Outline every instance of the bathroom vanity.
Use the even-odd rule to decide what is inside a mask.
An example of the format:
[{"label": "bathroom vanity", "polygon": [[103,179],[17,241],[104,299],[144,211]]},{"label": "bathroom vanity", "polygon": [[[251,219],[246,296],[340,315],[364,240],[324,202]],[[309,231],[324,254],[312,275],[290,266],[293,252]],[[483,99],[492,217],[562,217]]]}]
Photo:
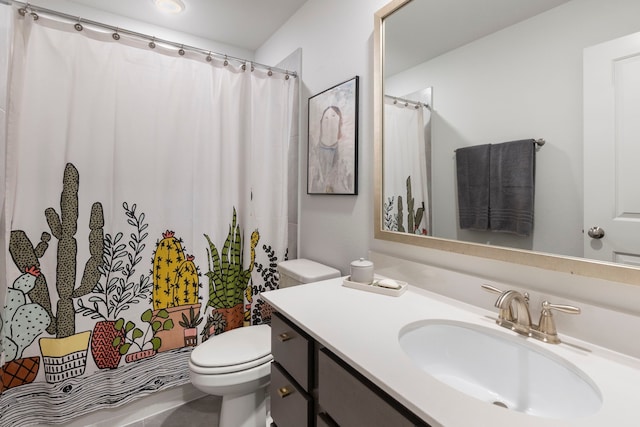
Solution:
[{"label": "bathroom vanity", "polygon": [[[466,427],[473,425],[518,426],[636,426],[640,417],[640,409],[637,404],[640,393],[640,360],[561,334],[562,343],[554,345],[523,337],[496,324],[497,310],[492,307],[494,296],[489,296],[487,310],[410,285],[403,295],[396,297],[366,292],[341,286],[344,279],[340,278],[264,293],[263,297],[277,311],[272,320],[272,349],[274,360],[270,390],[272,416],[277,427],[298,426],[427,426]],[[558,380],[555,371],[537,371],[535,377],[520,387],[525,392],[538,381],[543,388],[558,391],[568,399],[563,407],[554,407],[554,399],[542,403],[532,398],[530,407],[508,408],[498,404],[500,396],[484,399],[473,396],[473,391],[448,384],[446,378],[438,378],[408,350],[404,338],[411,332],[431,323],[447,327],[462,325],[464,331],[484,331],[499,341],[481,341],[459,360],[481,360],[483,354],[505,366],[515,359],[497,344],[494,352],[493,343],[500,341],[521,349],[515,367],[533,364],[531,356],[541,356],[555,367],[570,373],[576,380]],[[513,375],[488,365],[478,367],[496,377]],[[575,385],[587,392],[590,400],[572,398]],[[468,337],[456,333],[448,337],[450,343],[468,342]],[[522,390],[517,390],[522,400],[529,400]],[[440,347],[425,345],[425,349]]]},{"label": "bathroom vanity", "polygon": [[294,323],[279,313],[274,313],[272,320],[272,353],[274,357],[270,390],[272,418],[278,427],[355,425],[372,426],[428,426],[394,399],[343,361],[331,351],[316,341]]}]

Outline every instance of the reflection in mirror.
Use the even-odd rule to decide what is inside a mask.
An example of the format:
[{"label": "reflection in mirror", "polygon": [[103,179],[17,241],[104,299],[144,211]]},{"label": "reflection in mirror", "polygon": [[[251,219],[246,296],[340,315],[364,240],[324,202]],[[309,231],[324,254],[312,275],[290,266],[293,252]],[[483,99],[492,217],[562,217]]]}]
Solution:
[{"label": "reflection in mirror", "polygon": [[[584,231],[596,225],[582,209],[591,195],[583,186],[585,174],[603,174],[602,170],[589,171],[583,160],[588,150],[583,145],[583,99],[589,99],[583,86],[583,52],[593,46],[640,31],[640,3],[636,0],[613,0],[606,2],[579,0],[486,0],[394,0],[376,14],[375,66],[376,208],[376,238],[413,244],[597,277],[640,283],[640,269],[613,266],[608,262],[631,258],[604,252],[600,263],[580,262],[587,248],[607,247],[606,237],[596,244]],[[517,140],[542,138],[548,143],[536,152],[535,201],[534,227],[530,237],[513,236],[503,233],[462,230],[458,224],[455,152],[459,148]],[[408,224],[407,185],[391,194],[387,191],[389,175],[407,175],[407,164],[397,171],[387,156],[397,143],[387,141],[391,120],[387,113],[385,95],[405,98],[429,86],[437,95],[437,103],[430,111],[431,157],[424,167],[432,169],[422,181],[428,185],[420,190],[412,174],[411,197],[424,193],[425,208],[422,220],[428,236],[397,232],[384,220],[390,197],[402,195],[404,224]],[[414,228],[418,208],[414,200]]]},{"label": "reflection in mirror", "polygon": [[385,170],[383,187],[384,207],[384,220],[383,226],[385,230],[410,233],[427,236],[431,227],[431,201],[430,197],[431,155],[431,87],[421,91],[401,97],[385,95],[384,104],[385,126],[384,162],[383,169]]}]

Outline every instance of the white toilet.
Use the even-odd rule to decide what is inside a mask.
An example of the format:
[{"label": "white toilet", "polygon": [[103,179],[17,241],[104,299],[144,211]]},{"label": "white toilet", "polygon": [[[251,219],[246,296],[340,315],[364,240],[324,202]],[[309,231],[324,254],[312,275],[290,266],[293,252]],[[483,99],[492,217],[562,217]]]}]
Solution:
[{"label": "white toilet", "polygon": [[[270,381],[271,356],[271,343],[270,328],[267,324],[238,328],[212,337],[200,344],[192,351],[189,362],[190,378],[193,385],[200,390],[208,394],[222,396],[222,402],[219,427],[265,427],[267,420],[267,387]],[[330,267],[305,259],[282,261],[278,266],[280,277],[280,288],[340,277],[340,272]]]}]

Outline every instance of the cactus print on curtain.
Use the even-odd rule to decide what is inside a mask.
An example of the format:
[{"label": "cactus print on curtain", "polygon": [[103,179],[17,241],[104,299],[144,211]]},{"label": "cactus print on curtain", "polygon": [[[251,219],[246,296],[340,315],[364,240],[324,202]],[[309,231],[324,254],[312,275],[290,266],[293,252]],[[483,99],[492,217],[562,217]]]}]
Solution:
[{"label": "cactus print on curtain", "polygon": [[259,293],[278,286],[274,265],[287,257],[287,154],[296,79],[215,61],[149,48],[123,36],[119,41],[87,27],[80,32],[42,16],[37,21],[16,13],[7,148],[6,238],[3,301],[1,314],[2,350],[0,354],[0,425],[61,424],[94,410],[116,407],[146,395],[188,382],[188,359],[191,348],[212,336],[236,327],[269,322],[271,314]]},{"label": "cactus print on curtain", "polygon": [[432,231],[429,187],[430,188],[431,161],[430,110],[421,104],[397,102],[395,98],[385,97],[384,113],[385,117],[385,141],[391,142],[383,147],[384,152],[385,170],[391,171],[384,174],[383,191],[383,228],[387,230],[422,235],[431,235]]}]

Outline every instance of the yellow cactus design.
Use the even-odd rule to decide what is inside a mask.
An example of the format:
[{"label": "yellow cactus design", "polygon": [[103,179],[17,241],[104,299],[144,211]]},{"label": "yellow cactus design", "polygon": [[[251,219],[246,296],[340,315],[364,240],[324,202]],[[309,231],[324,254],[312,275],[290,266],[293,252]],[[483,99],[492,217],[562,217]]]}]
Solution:
[{"label": "yellow cactus design", "polygon": [[181,241],[174,236],[174,232],[167,230],[163,235],[163,239],[158,242],[153,260],[153,302],[154,310],[198,303],[199,279],[197,269],[193,261],[194,256],[185,256]]}]

